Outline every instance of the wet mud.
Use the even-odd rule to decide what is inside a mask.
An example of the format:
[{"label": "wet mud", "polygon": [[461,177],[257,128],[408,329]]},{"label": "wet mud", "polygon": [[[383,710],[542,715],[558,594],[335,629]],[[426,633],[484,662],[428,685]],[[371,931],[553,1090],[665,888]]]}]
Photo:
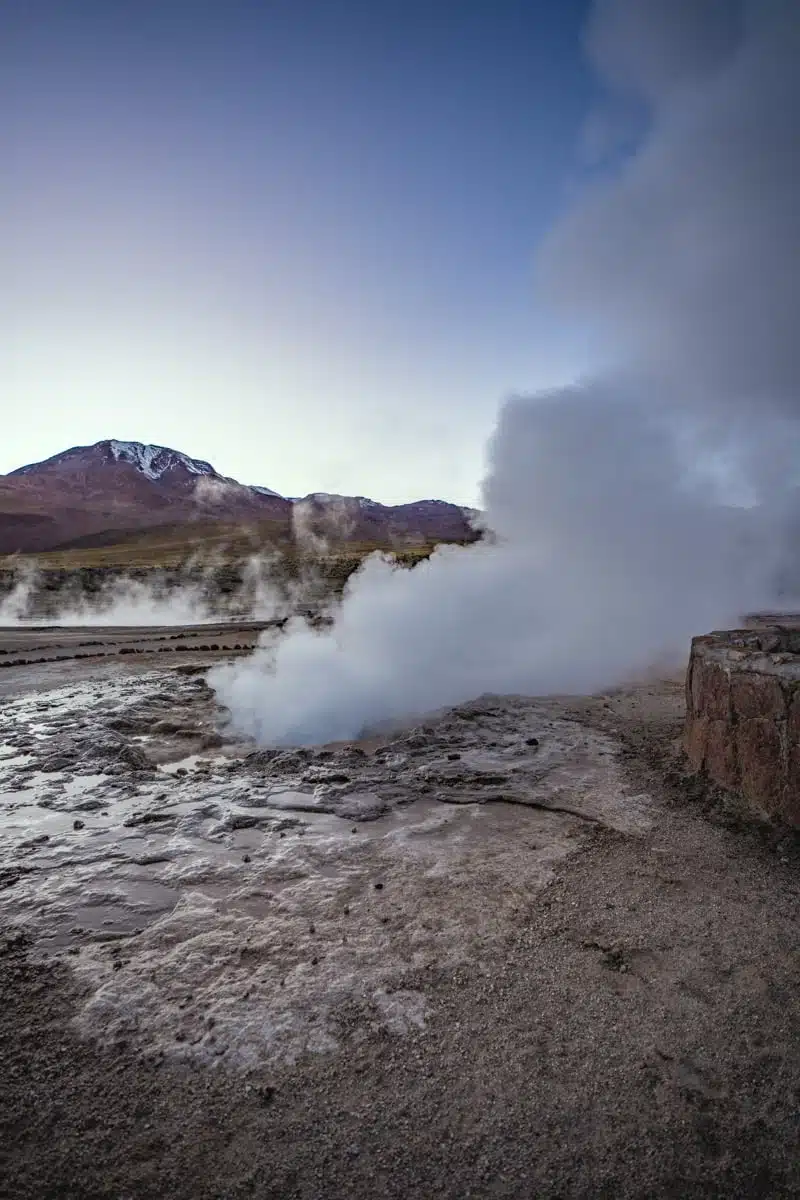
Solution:
[{"label": "wet mud", "polygon": [[102,1042],[135,1041],[148,1051],[248,1066],[338,1047],[334,1012],[350,999],[370,995],[388,1028],[425,1023],[425,996],[401,987],[407,972],[479,959],[482,945],[514,914],[516,901],[551,880],[555,866],[597,824],[634,834],[648,828],[648,798],[624,784],[611,738],[569,720],[555,719],[535,700],[489,697],[429,718],[428,722],[358,744],[276,751],[231,737],[202,675],[173,670],[141,670],[7,697],[0,715],[0,898],[4,922],[26,932],[35,957],[67,956],[87,991],[78,1024]]}]

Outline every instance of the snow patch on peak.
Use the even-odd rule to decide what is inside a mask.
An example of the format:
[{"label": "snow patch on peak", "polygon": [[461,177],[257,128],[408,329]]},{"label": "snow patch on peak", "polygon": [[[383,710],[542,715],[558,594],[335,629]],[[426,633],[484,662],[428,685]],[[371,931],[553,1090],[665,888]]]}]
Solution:
[{"label": "snow patch on peak", "polygon": [[153,482],[160,479],[165,472],[176,467],[182,467],[192,475],[217,477],[217,471],[207,462],[190,458],[182,453],[163,446],[111,439],[108,444],[111,453],[116,461],[127,461]]}]

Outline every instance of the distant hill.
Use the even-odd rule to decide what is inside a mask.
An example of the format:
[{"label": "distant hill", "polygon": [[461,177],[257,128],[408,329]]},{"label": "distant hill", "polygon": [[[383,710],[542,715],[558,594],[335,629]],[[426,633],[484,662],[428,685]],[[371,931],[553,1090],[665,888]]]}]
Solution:
[{"label": "distant hill", "polygon": [[269,529],[274,540],[292,542],[298,535],[323,541],[399,546],[442,541],[466,541],[475,538],[474,511],[440,500],[426,500],[390,507],[366,498],[315,493],[303,498],[287,498],[264,486],[249,486],[219,474],[211,464],[166,447],[109,438],[90,446],[74,447],[41,462],[24,466],[0,478],[0,554],[42,552],[71,547],[106,546],[136,536],[140,531],[169,527],[190,541],[212,521],[227,527]]}]

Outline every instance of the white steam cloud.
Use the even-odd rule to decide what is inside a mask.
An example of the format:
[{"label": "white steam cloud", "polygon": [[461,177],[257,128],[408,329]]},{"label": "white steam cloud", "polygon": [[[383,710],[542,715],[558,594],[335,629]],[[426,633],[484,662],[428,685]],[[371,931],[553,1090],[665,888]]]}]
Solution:
[{"label": "white steam cloud", "polygon": [[583,691],[609,685],[669,652],[684,652],[691,634],[735,621],[746,611],[775,603],[771,584],[786,552],[796,504],[800,438],[800,342],[794,329],[800,299],[798,149],[800,30],[796,6],[776,0],[602,0],[595,5],[587,36],[588,51],[609,88],[646,113],[646,134],[610,179],[593,187],[552,233],[542,253],[541,286],[569,317],[593,328],[615,370],[556,393],[505,404],[491,443],[483,504],[496,542],[443,549],[409,572],[376,555],[351,579],[332,627],[320,633],[295,618],[282,639],[265,644],[252,659],[212,671],[211,680],[237,728],[268,744],[307,743],[353,737],[371,725],[469,699],[483,692]]},{"label": "white steam cloud", "polygon": [[228,579],[225,591],[220,588],[218,572],[229,574],[229,556],[224,548],[189,560],[183,568],[152,570],[143,577],[109,571],[105,579],[88,590],[79,575],[68,581],[62,592],[48,589],[46,572],[26,561],[17,566],[10,589],[0,599],[0,626],[14,627],[58,625],[69,626],[185,626],[246,618],[267,621],[281,620],[298,611],[324,612],[331,600],[331,582],[326,578],[319,558],[329,545],[315,533],[307,536],[296,530],[294,568],[289,572],[285,555],[279,550],[254,552],[236,566],[233,579]]},{"label": "white steam cloud", "polygon": [[220,619],[221,614],[216,610],[201,584],[183,582],[180,587],[169,588],[161,574],[149,582],[123,575],[109,581],[101,589],[88,595],[74,586],[63,595],[47,596],[42,573],[34,566],[26,566],[17,571],[14,585],[0,601],[0,625],[17,627],[58,624],[68,626],[134,626],[183,625],[207,623]]},{"label": "white steam cloud", "polygon": [[30,611],[40,580],[39,572],[35,565],[27,563],[17,566],[14,575],[14,584],[10,591],[0,599],[0,625],[15,626],[24,623]]}]

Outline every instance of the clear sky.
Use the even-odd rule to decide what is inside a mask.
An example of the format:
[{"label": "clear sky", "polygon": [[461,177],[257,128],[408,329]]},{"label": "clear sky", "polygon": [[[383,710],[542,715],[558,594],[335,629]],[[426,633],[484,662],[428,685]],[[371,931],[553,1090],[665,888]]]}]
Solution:
[{"label": "clear sky", "polygon": [[391,503],[432,495],[469,503],[476,500],[485,440],[503,396],[571,378],[579,368],[576,347],[536,305],[532,274],[536,246],[576,186],[581,132],[593,101],[592,83],[581,54],[582,0],[27,0],[3,7],[0,23],[0,400],[3,415],[0,473],[75,445],[110,437],[162,443],[210,460],[223,473],[293,495],[319,490],[366,494]]}]

